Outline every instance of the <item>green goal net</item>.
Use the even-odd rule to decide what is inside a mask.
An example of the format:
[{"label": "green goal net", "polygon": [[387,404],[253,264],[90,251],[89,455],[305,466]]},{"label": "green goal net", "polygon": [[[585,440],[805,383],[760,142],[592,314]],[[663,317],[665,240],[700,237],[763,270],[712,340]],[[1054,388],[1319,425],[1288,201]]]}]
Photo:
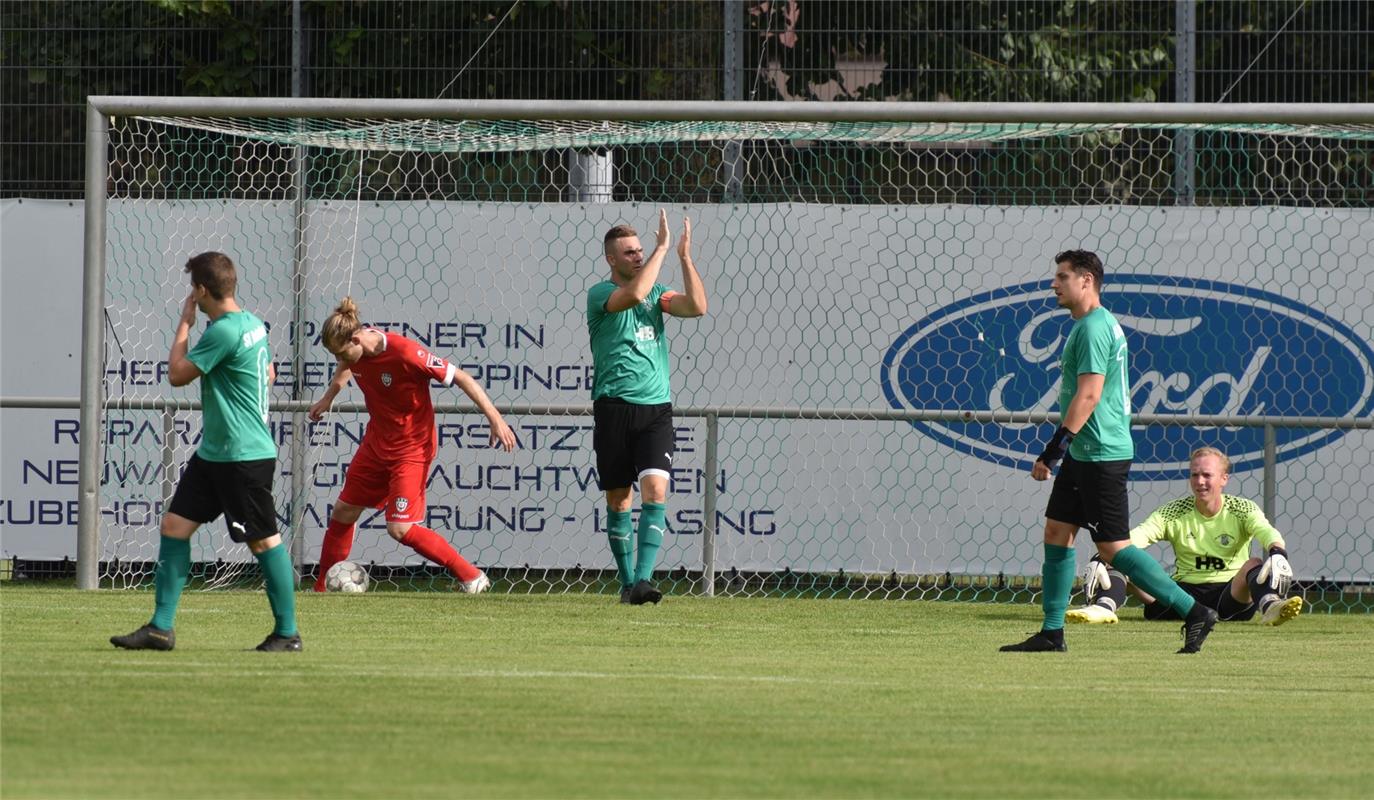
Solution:
[{"label": "green goal net", "polygon": [[[1137,452],[1131,483],[1132,521],[1187,491],[1187,454],[1202,444],[1222,448],[1236,465],[1228,491],[1262,502],[1285,537],[1303,591],[1326,609],[1371,608],[1374,554],[1368,522],[1374,440],[1366,424],[1374,407],[1374,127],[1368,124],[979,122],[332,119],[159,115],[116,117],[109,128],[100,548],[101,581],[122,587],[150,582],[162,507],[199,434],[198,387],[169,388],[162,365],[188,279],[180,268],[192,253],[221,249],[240,265],[239,302],[268,322],[278,373],[271,424],[280,448],[277,494],[280,521],[303,573],[312,574],[330,509],[367,422],[357,389],[345,389],[331,415],[312,424],[302,411],[330,379],[334,361],[319,343],[319,325],[344,295],[355,298],[366,322],[407,336],[472,373],[507,416],[520,442],[513,455],[487,449],[485,423],[458,391],[435,386],[440,445],[428,481],[429,524],[508,592],[609,592],[614,580],[591,437],[586,290],[608,274],[601,237],[614,224],[632,224],[651,247],[657,210],[667,209],[675,237],[687,216],[712,309],[702,320],[668,320],[677,443],[659,582],[672,593],[1030,600],[1037,591],[1046,485],[1030,480],[1028,467],[1054,426],[1058,352],[1069,321],[1047,290],[1055,253],[1075,247],[1098,251],[1108,268],[1104,301],[1127,329]],[[390,538],[379,516],[360,521],[352,555],[382,588],[450,589],[451,578]],[[192,540],[198,578],[211,587],[257,581],[253,560],[214,522]],[[660,282],[681,287],[676,256],[670,251]]]}]

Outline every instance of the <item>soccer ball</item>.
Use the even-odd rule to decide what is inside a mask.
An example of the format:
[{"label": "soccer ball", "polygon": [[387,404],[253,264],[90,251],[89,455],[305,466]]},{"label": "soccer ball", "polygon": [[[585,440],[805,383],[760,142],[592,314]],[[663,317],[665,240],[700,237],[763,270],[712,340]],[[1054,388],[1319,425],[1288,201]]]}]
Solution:
[{"label": "soccer ball", "polygon": [[369,575],[363,567],[350,561],[342,561],[333,565],[326,574],[325,584],[327,592],[360,593],[367,591],[370,581]]}]

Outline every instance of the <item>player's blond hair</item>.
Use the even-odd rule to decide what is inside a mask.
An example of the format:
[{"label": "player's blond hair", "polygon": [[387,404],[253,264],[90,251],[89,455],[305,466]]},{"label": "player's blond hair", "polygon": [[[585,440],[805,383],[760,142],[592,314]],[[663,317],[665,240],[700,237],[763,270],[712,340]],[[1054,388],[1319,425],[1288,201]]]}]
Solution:
[{"label": "player's blond hair", "polygon": [[1232,467],[1230,459],[1220,450],[1212,447],[1200,447],[1192,452],[1190,456],[1190,462],[1204,456],[1215,456],[1219,461],[1223,470],[1223,474],[1229,475]]},{"label": "player's blond hair", "polygon": [[351,297],[345,297],[323,324],[321,334],[322,344],[332,352],[345,345],[362,326],[359,316],[358,307]]}]

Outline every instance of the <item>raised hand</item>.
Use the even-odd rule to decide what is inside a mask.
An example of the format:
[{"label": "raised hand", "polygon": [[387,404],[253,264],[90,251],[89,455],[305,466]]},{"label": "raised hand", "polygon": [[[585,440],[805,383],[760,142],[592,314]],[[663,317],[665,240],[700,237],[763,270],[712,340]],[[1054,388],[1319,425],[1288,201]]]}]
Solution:
[{"label": "raised hand", "polygon": [[671,238],[666,210],[660,209],[656,234],[657,238],[657,246],[666,248],[670,244]]},{"label": "raised hand", "polygon": [[689,217],[684,217],[683,230],[682,234],[677,246],[677,250],[679,257],[683,262],[687,262],[691,260],[690,250],[691,242],[691,223]]},{"label": "raised hand", "polygon": [[184,301],[181,311],[181,321],[185,323],[189,326],[194,326],[198,309],[194,288],[188,295]]}]

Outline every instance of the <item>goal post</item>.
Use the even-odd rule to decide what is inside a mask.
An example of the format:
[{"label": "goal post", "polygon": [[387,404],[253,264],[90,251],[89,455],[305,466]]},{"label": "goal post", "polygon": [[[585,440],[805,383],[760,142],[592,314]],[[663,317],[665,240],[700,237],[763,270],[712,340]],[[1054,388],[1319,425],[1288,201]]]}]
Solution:
[{"label": "goal post", "polygon": [[[602,591],[610,564],[592,454],[585,292],[606,274],[600,237],[612,224],[631,223],[649,246],[657,208],[668,208],[674,238],[688,215],[712,310],[702,321],[668,321],[678,445],[661,568],[675,590],[719,593],[1024,599],[1035,590],[1045,489],[1024,474],[1054,420],[1055,356],[1066,326],[1046,288],[1054,253],[1076,246],[1101,252],[1108,271],[1104,300],[1128,329],[1138,454],[1131,487],[1132,520],[1181,493],[1190,448],[1219,445],[1237,464],[1232,491],[1266,501],[1304,580],[1368,585],[1374,572],[1356,502],[1368,492],[1374,396],[1371,170],[1374,166],[1374,105],[826,103],[677,103],[144,98],[91,97],[89,102],[78,547],[79,586],[139,585],[149,578],[161,505],[198,436],[197,387],[172,391],[158,372],[186,279],[179,268],[194,251],[225,250],[241,265],[240,302],[269,323],[279,377],[272,396],[279,514],[298,566],[313,567],[328,513],[367,417],[352,389],[321,424],[304,420],[332,365],[318,342],[318,325],[345,294],[356,297],[366,321],[400,332],[471,371],[514,425],[522,446],[512,456],[484,450],[481,420],[461,396],[435,387],[441,446],[429,478],[430,524],[509,591]],[[446,579],[364,519],[352,559],[371,565],[379,585],[444,588]],[[235,585],[254,569],[214,523],[196,535],[194,557],[205,585]],[[1191,133],[1196,172],[1186,199],[1175,192],[1177,133]],[[681,285],[671,249],[660,282]]]}]

